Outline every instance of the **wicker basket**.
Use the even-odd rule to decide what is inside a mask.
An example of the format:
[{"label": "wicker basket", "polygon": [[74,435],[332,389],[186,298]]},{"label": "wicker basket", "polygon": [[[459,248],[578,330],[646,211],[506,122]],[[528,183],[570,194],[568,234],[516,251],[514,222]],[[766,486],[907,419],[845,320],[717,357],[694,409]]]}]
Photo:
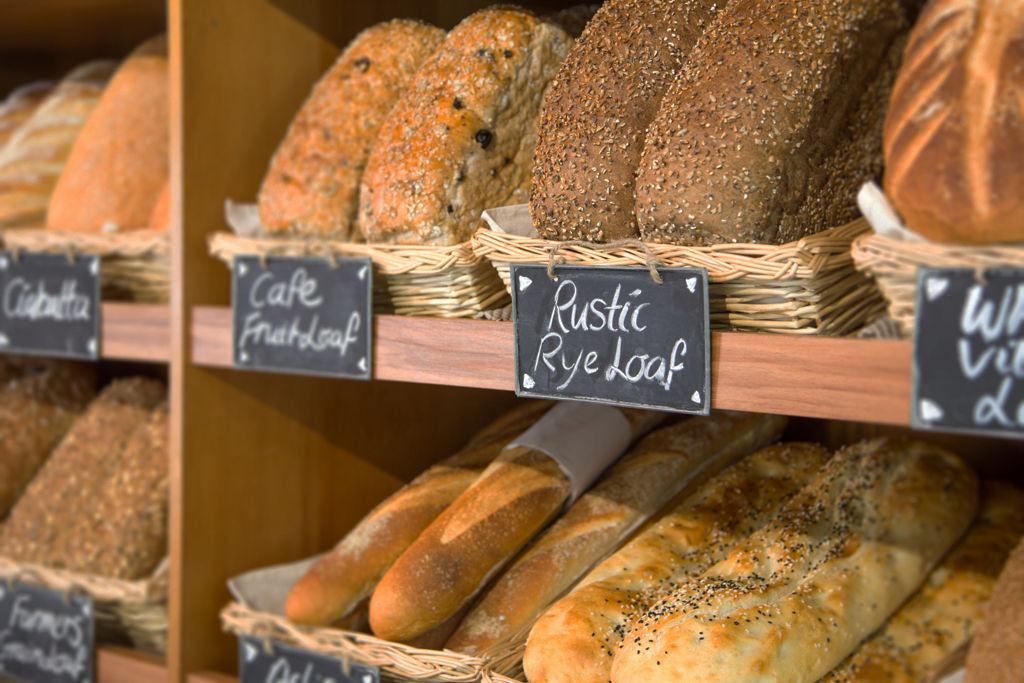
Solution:
[{"label": "wicker basket", "polygon": [[3,239],[6,250],[17,251],[99,255],[102,260],[102,299],[107,300],[123,300],[154,303],[163,303],[169,301],[170,281],[170,252],[169,233],[165,231],[139,230],[121,233],[97,234],[63,232],[44,229],[10,229],[3,232]]},{"label": "wicker basket", "polygon": [[269,646],[271,642],[277,642],[369,666],[379,667],[383,676],[394,680],[412,683],[420,681],[442,681],[450,683],[520,683],[526,680],[522,675],[521,661],[526,639],[526,633],[515,639],[517,644],[503,647],[496,656],[473,657],[455,652],[423,649],[386,641],[371,635],[332,628],[300,626],[292,623],[284,617],[248,608],[234,601],[220,612],[225,630],[237,635],[246,635],[263,639]]},{"label": "wicker basket", "polygon": [[884,300],[874,284],[856,269],[850,255],[850,246],[854,239],[871,229],[861,218],[848,225],[822,232],[785,245],[724,244],[707,247],[690,247],[658,244],[604,245],[576,242],[558,242],[482,229],[475,234],[472,242],[475,253],[491,260],[509,288],[509,263],[567,263],[579,265],[682,267],[704,267],[708,269],[710,316],[712,328],[759,331],[785,334],[842,336],[853,332],[885,313]]},{"label": "wicker basket", "polygon": [[978,247],[900,241],[872,233],[864,235],[854,241],[852,252],[857,268],[874,278],[888,302],[890,316],[898,323],[904,335],[912,336],[914,331],[917,281],[917,269],[921,267],[942,268],[968,268],[979,270],[1002,267],[1024,268],[1024,246],[1010,245],[997,245]]},{"label": "wicker basket", "polygon": [[94,599],[96,632],[98,641],[121,643],[129,641],[138,649],[158,653],[166,652],[168,625],[167,599],[168,587],[168,572],[166,559],[149,578],[134,581],[118,580],[20,562],[0,555],[0,577],[15,583],[26,583],[65,593],[77,593]]},{"label": "wicker basket", "polygon": [[468,244],[446,247],[371,245],[324,241],[309,241],[243,237],[230,233],[216,233],[209,239],[210,254],[230,265],[234,256],[343,257],[370,257],[374,264],[374,308],[376,313],[451,318],[472,317],[483,311],[508,305],[510,299],[498,275],[487,260],[474,254]]}]

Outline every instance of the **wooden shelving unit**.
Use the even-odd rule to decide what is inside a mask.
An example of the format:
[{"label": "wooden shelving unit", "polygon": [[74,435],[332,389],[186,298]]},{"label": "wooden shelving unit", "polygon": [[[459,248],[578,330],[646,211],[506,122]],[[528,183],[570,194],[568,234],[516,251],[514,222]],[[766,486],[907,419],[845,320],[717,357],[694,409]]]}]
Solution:
[{"label": "wooden shelving unit", "polygon": [[97,683],[161,683],[167,680],[167,672],[166,663],[162,658],[122,647],[101,645],[97,649]]},{"label": "wooden shelving unit", "polygon": [[102,309],[102,335],[101,354],[104,359],[167,363],[170,359],[170,307],[165,304],[144,304],[105,302]]}]

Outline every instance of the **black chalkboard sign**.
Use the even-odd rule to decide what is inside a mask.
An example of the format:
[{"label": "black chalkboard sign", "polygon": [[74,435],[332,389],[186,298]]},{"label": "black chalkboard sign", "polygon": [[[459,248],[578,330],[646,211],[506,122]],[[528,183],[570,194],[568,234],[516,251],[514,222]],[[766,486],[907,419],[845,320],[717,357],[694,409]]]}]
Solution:
[{"label": "black chalkboard sign", "polygon": [[574,399],[707,415],[710,409],[708,288],[706,268],[676,268],[659,270],[664,284],[654,282],[649,271],[641,268],[563,266],[556,268],[556,280],[551,279],[542,265],[511,265],[517,395]]},{"label": "black chalkboard sign", "polygon": [[317,258],[268,258],[262,263],[258,257],[243,256],[234,258],[232,298],[234,366],[238,368],[362,379],[370,379],[372,370],[372,265],[370,258],[340,258],[332,262]]},{"label": "black chalkboard sign", "polygon": [[990,269],[980,275],[971,269],[919,269],[914,350],[912,422],[916,428],[1024,437],[1024,270]]},{"label": "black chalkboard sign", "polygon": [[352,663],[347,666],[339,659],[273,642],[269,652],[262,640],[246,636],[239,636],[239,659],[240,683],[380,683],[378,668]]},{"label": "black chalkboard sign", "polygon": [[17,259],[9,252],[0,252],[0,292],[3,298],[0,302],[0,352],[90,360],[98,360],[100,352],[100,257],[80,255],[70,259],[64,255],[21,253]]},{"label": "black chalkboard sign", "polygon": [[66,595],[47,589],[19,583],[12,586],[5,580],[0,580],[0,675],[27,683],[93,683],[95,670],[94,625],[93,602],[90,598],[74,594]]}]

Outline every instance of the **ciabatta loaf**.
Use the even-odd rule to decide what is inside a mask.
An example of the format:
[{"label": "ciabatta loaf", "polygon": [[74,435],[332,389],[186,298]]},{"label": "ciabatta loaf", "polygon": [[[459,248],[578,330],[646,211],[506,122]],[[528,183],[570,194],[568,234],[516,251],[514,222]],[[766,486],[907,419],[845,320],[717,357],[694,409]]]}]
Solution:
[{"label": "ciabatta loaf", "polygon": [[359,186],[368,157],[386,117],[421,65],[434,51],[447,34],[442,29],[412,20],[396,19],[366,29],[355,38],[318,82],[292,122],[285,137],[273,157],[259,192],[258,203],[261,224],[270,232],[342,240],[362,237],[356,226]]},{"label": "ciabatta loaf", "polygon": [[[524,445],[504,451],[486,470],[479,479],[446,509],[395,562],[378,584],[370,603],[370,624],[375,634],[389,641],[410,642],[430,632],[434,638],[451,635],[458,623],[454,615],[465,609],[493,577],[535,536],[562,511],[571,489],[570,480],[556,461],[539,450]],[[662,414],[651,411],[621,409],[628,420],[634,437],[644,434],[662,418]],[[443,623],[449,629],[447,635],[437,630]]]},{"label": "ciabatta loaf", "polygon": [[444,647],[469,654],[481,653],[528,625],[534,618],[633,531],[683,490],[693,490],[724,466],[780,437],[787,420],[782,417],[748,413],[716,412],[707,417],[692,418],[661,429],[644,438],[603,475],[599,481],[527,547],[468,614]]},{"label": "ciabatta loaf", "polygon": [[326,625],[349,616],[365,604],[383,574],[433,520],[466,490],[511,441],[537,421],[552,406],[551,402],[533,401],[512,411],[483,430],[461,451],[429,468],[374,509],[329,553],[314,564],[291,589],[285,606],[289,619],[299,624]]},{"label": "ciabatta loaf", "polygon": [[551,606],[533,626],[528,640],[523,665],[530,683],[605,683],[610,679],[611,657],[634,620],[673,589],[726,557],[730,550],[775,515],[784,502],[815,476],[830,454],[821,446],[799,443],[786,443],[764,448],[718,474],[666,515],[589,573],[574,591]]},{"label": "ciabatta loaf", "polygon": [[695,683],[773,681],[812,683],[835,667],[865,637],[878,628],[917,589],[934,566],[967,529],[977,508],[978,484],[975,475],[956,455],[921,441],[877,439],[841,450],[823,469],[770,523],[733,549],[725,559],[657,603],[633,625],[613,659],[612,682],[642,681],[654,683],[683,680]]},{"label": "ciabatta loaf", "polygon": [[360,226],[368,242],[409,244],[453,245],[467,240],[482,223],[480,216],[484,209],[525,202],[530,185],[539,114],[547,88],[574,40],[560,27],[541,21],[528,11],[506,6],[480,10],[459,23],[421,68],[384,123],[366,167],[360,192]]},{"label": "ciabatta loaf", "polygon": [[884,627],[861,645],[819,683],[920,683],[921,678],[971,639],[981,622],[1000,573],[1014,547],[1024,534],[1024,492],[1009,484],[985,480],[982,484],[979,514],[966,535],[931,573],[922,588],[888,620]]}]

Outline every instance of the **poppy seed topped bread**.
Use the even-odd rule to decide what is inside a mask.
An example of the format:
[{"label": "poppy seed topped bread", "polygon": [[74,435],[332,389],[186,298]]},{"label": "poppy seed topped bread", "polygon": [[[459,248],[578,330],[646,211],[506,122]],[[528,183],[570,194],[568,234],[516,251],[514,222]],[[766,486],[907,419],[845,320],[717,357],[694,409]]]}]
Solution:
[{"label": "poppy seed topped bread", "polygon": [[562,28],[543,22],[524,9],[497,7],[476,12],[460,23],[422,67],[385,122],[364,173],[360,199],[360,226],[368,242],[404,244],[453,245],[467,240],[481,223],[480,216],[485,209],[526,201],[531,179],[538,117],[549,84],[574,41]]},{"label": "poppy seed topped bread", "polygon": [[367,159],[388,114],[419,68],[446,36],[442,29],[413,20],[397,19],[368,28],[356,37],[314,87],[293,121],[273,158],[260,190],[258,201],[261,224],[270,232],[344,240],[361,237],[356,226],[359,186]]}]

